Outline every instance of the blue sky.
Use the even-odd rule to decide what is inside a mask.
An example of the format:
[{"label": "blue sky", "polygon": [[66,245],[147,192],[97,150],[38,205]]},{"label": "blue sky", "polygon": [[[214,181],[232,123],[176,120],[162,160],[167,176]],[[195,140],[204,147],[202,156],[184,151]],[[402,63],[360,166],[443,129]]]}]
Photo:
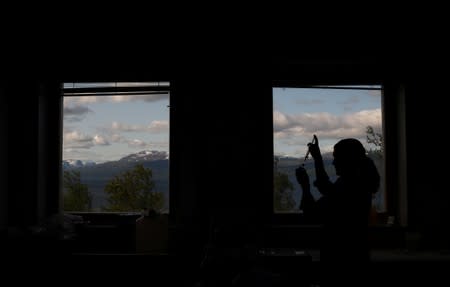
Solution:
[{"label": "blue sky", "polygon": [[169,95],[152,94],[152,95],[112,96],[64,96],[63,151],[63,160],[72,159],[89,160],[97,162],[101,162],[119,159],[123,156],[143,150],[156,150],[169,152]]},{"label": "blue sky", "polygon": [[371,125],[377,132],[381,132],[382,119],[381,104],[381,90],[345,89],[293,88],[273,88],[274,124],[274,150],[276,155],[285,155],[303,158],[306,152],[307,143],[313,139],[313,133],[317,135],[322,152],[331,152],[334,144],[342,138],[351,137],[357,138],[369,149],[374,147],[366,144],[366,126]]},{"label": "blue sky", "polygon": [[[169,94],[164,95],[100,96],[64,96],[64,119],[63,160],[72,159],[89,160],[100,162],[119,159],[126,155],[143,150],[156,150],[169,152]],[[316,133],[322,152],[331,152],[334,144],[340,139],[347,137],[354,137],[360,139],[366,145],[365,130],[367,125],[373,126],[377,132],[381,131],[381,90],[287,88],[273,88],[274,150],[276,155],[287,155],[302,158],[306,151],[306,145]],[[69,83],[64,86],[69,87]]]}]

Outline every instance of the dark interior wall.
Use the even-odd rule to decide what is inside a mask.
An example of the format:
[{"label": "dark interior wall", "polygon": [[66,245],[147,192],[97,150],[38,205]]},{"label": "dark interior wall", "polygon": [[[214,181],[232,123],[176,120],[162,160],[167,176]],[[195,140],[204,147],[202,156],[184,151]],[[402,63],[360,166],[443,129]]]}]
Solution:
[{"label": "dark interior wall", "polygon": [[[174,141],[171,150],[172,159],[171,168],[175,179],[171,191],[173,195],[171,203],[175,225],[179,228],[198,229],[196,234],[190,239],[201,244],[207,240],[211,225],[221,229],[237,228],[241,231],[236,234],[243,241],[254,235],[252,231],[264,218],[271,196],[271,174],[272,160],[271,129],[266,128],[271,125],[271,89],[270,82],[236,79],[231,76],[228,78],[209,80],[203,83],[173,80],[172,97],[172,118],[176,124],[171,127],[171,135]],[[181,244],[191,244],[185,235]],[[242,230],[247,230],[249,234],[243,234]]]},{"label": "dark interior wall", "polygon": [[406,102],[407,111],[408,159],[408,217],[409,223],[414,229],[423,233],[425,244],[432,246],[450,248],[450,208],[450,194],[448,190],[447,158],[448,150],[446,142],[442,137],[446,133],[447,123],[446,116],[448,112],[447,106],[442,101],[446,89],[437,84],[439,77],[433,78],[429,76],[424,76],[410,84],[406,90],[407,95]]},{"label": "dark interior wall", "polygon": [[[272,80],[306,83],[361,82],[398,79],[405,83],[407,160],[408,223],[426,230],[430,239],[438,239],[436,235],[448,226],[448,193],[440,185],[445,177],[444,173],[437,173],[435,167],[441,163],[442,157],[424,156],[424,140],[429,145],[430,134],[439,134],[443,126],[437,108],[440,94],[437,88],[429,89],[433,82],[421,83],[404,77],[408,69],[371,61],[322,60],[318,61],[293,61],[294,65],[284,65],[286,59],[278,58],[273,65],[241,65],[237,62],[203,63],[200,74],[189,74],[190,68],[195,66],[192,61],[176,67],[183,72],[171,77],[166,68],[158,77],[157,69],[162,65],[154,65],[154,70],[148,71],[141,67],[120,72],[99,67],[76,74],[68,70],[60,77],[56,75],[50,77],[52,81],[30,82],[15,81],[2,84],[1,93],[8,98],[8,141],[2,144],[2,158],[9,154],[8,167],[9,176],[8,193],[1,192],[2,200],[7,195],[8,208],[3,208],[0,219],[6,221],[5,209],[9,215],[8,224],[12,226],[36,224],[40,216],[53,215],[58,204],[55,200],[58,182],[56,165],[59,161],[60,117],[59,81],[102,80],[172,80],[171,122],[175,124],[171,131],[172,142],[171,153],[174,160],[171,164],[172,190],[174,195],[171,199],[172,227],[182,231],[176,238],[178,246],[188,245],[206,240],[211,222],[225,228],[231,226],[256,226],[268,218],[267,210],[271,209],[272,136],[271,99]],[[22,169],[16,169],[17,163],[21,163]]]},{"label": "dark interior wall", "polygon": [[8,226],[13,227],[24,227],[33,225],[37,223],[37,186],[38,180],[37,176],[38,156],[38,86],[36,82],[18,81],[10,81],[5,85],[4,92],[8,99],[8,204]]},{"label": "dark interior wall", "polygon": [[447,121],[445,116],[448,112],[448,108],[442,101],[445,88],[438,83],[445,81],[430,61],[426,62],[417,57],[416,61],[403,61],[396,65],[394,61],[388,63],[384,75],[387,79],[387,93],[384,98],[385,134],[386,155],[389,160],[386,167],[390,180],[387,187],[395,191],[388,199],[389,208],[398,210],[397,216],[403,217],[408,231],[419,232],[422,248],[450,248],[450,195],[447,188],[446,143],[441,136],[445,134]]},{"label": "dark interior wall", "polygon": [[[427,144],[432,144],[433,135],[439,135],[445,125],[441,118],[443,106],[438,107],[440,92],[423,72],[421,65],[416,66],[404,61],[392,62],[388,59],[369,61],[347,60],[295,61],[286,66],[283,58],[278,58],[268,74],[258,80],[245,79],[241,73],[209,81],[201,87],[205,88],[201,92],[193,85],[181,82],[177,100],[184,102],[178,106],[183,112],[178,113],[180,127],[177,131],[183,151],[180,159],[180,193],[177,210],[181,223],[188,218],[190,223],[201,223],[203,231],[207,229],[211,216],[217,221],[223,219],[226,225],[237,219],[258,224],[258,220],[267,220],[265,211],[270,210],[270,196],[264,192],[270,192],[270,168],[272,159],[264,156],[272,153],[270,129],[271,90],[272,79],[289,84],[296,83],[346,83],[351,84],[381,82],[386,88],[385,112],[387,123],[385,127],[389,154],[393,161],[388,164],[391,191],[395,194],[388,202],[391,210],[397,210],[397,217],[405,216],[405,226],[422,232],[427,248],[448,243],[448,219],[449,194],[443,187],[445,175],[438,167],[444,157],[426,156]],[[202,159],[195,158],[197,153],[205,155]],[[406,193],[399,194],[400,189]]]},{"label": "dark interior wall", "polygon": [[3,148],[8,156],[8,186],[3,189],[7,196],[7,200],[3,201],[7,208],[1,208],[8,211],[8,226],[22,228],[31,226],[41,223],[53,214],[58,213],[59,173],[61,141],[60,133],[61,105],[59,95],[59,82],[30,81],[24,80],[22,81],[10,81],[2,86],[4,97],[1,99],[7,99],[8,103],[7,149]]},{"label": "dark interior wall", "polygon": [[40,82],[37,87],[38,105],[39,114],[38,115],[38,128],[39,132],[38,145],[38,165],[37,172],[38,180],[37,191],[38,195],[37,202],[37,211],[38,221],[41,223],[49,219],[53,216],[59,214],[62,202],[59,195],[62,171],[60,169],[62,157],[62,107],[61,84],[57,82]]},{"label": "dark interior wall", "polygon": [[405,115],[405,84],[398,81],[387,81],[383,83],[383,95],[382,99],[383,103],[384,146],[385,162],[385,170],[386,174],[385,179],[387,197],[386,200],[387,211],[390,216],[394,216],[396,224],[403,226],[408,225],[407,214],[407,201],[406,172],[407,168],[406,159],[407,158],[405,146],[406,146]]},{"label": "dark interior wall", "polygon": [[2,140],[0,140],[0,236],[3,236],[2,232],[5,232],[7,225],[7,201],[8,171],[7,167],[8,155],[8,123],[7,125],[8,115],[7,98],[4,93],[4,86],[2,82],[0,85],[0,130],[2,134]]}]

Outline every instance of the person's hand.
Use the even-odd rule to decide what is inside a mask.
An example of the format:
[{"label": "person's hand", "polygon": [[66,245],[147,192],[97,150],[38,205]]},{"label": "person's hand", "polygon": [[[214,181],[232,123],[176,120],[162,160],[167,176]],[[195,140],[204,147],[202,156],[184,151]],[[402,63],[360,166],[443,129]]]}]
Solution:
[{"label": "person's hand", "polygon": [[307,173],[305,168],[301,166],[295,170],[295,172],[296,178],[299,184],[303,187],[310,186],[309,177]]},{"label": "person's hand", "polygon": [[310,143],[308,143],[308,150],[311,155],[314,159],[320,159],[321,157],[321,153],[320,151],[318,139],[316,135],[313,135],[313,141]]},{"label": "person's hand", "polygon": [[295,174],[298,182],[301,186],[302,190],[302,195],[301,202],[299,208],[304,212],[308,212],[305,210],[310,210],[314,201],[314,200],[310,192],[310,184],[309,177],[304,167],[300,166],[295,170]]}]

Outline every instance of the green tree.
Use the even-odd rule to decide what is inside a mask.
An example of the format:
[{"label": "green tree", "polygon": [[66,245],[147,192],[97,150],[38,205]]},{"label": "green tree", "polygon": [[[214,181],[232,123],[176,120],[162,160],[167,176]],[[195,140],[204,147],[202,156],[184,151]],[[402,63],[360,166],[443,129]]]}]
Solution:
[{"label": "green tree", "polygon": [[287,174],[275,170],[274,175],[274,192],[275,210],[280,211],[289,211],[295,208],[295,201],[293,198],[293,192],[294,188],[292,183],[289,179]]},{"label": "green tree", "polygon": [[368,151],[369,155],[378,157],[382,157],[384,151],[383,146],[383,137],[381,133],[379,133],[375,132],[372,126],[367,126],[366,129],[366,135],[367,143],[375,146],[375,148]]},{"label": "green tree", "polygon": [[143,166],[142,164],[137,164],[134,168],[116,176],[107,183],[104,190],[108,197],[109,206],[104,209],[110,211],[141,211],[145,209],[153,209],[160,212],[164,205],[164,197],[162,193],[153,191],[155,184],[152,178],[152,170]]},{"label": "green tree", "polygon": [[81,184],[81,179],[80,172],[75,170],[63,171],[63,186],[65,190],[64,195],[64,211],[87,211],[91,210],[92,196],[90,193],[86,184]]},{"label": "green tree", "polygon": [[[384,152],[383,137],[381,133],[376,133],[372,126],[366,126],[366,135],[367,143],[375,146],[373,150],[372,147],[368,152],[368,156],[373,160],[376,167],[381,177],[381,181],[383,182],[384,172],[384,155],[383,157]],[[372,200],[372,204],[375,212],[370,215],[372,216],[371,220],[376,220],[376,212],[381,212],[385,212],[385,203],[384,201],[385,193],[383,184],[379,187],[379,191]]]}]

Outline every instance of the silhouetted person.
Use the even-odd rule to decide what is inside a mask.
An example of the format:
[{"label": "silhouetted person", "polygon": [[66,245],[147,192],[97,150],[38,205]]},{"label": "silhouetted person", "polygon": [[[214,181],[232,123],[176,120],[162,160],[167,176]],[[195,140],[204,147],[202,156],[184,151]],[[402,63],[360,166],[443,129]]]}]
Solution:
[{"label": "silhouetted person", "polygon": [[364,286],[363,282],[358,282],[359,275],[370,259],[370,253],[368,243],[368,225],[370,213],[372,195],[378,190],[380,183],[380,176],[372,160],[366,156],[366,151],[360,141],[350,138],[341,140],[334,145],[333,162],[338,178],[335,182],[331,182],[325,170],[317,138],[314,134],[314,142],[308,144],[309,151],[314,160],[316,175],[314,184],[323,196],[316,201],[311,194],[309,177],[304,168],[300,167],[296,169],[296,177],[303,191],[301,207],[307,220],[322,224],[320,260],[324,272],[322,278],[324,285],[332,284],[338,286],[352,284]]}]

